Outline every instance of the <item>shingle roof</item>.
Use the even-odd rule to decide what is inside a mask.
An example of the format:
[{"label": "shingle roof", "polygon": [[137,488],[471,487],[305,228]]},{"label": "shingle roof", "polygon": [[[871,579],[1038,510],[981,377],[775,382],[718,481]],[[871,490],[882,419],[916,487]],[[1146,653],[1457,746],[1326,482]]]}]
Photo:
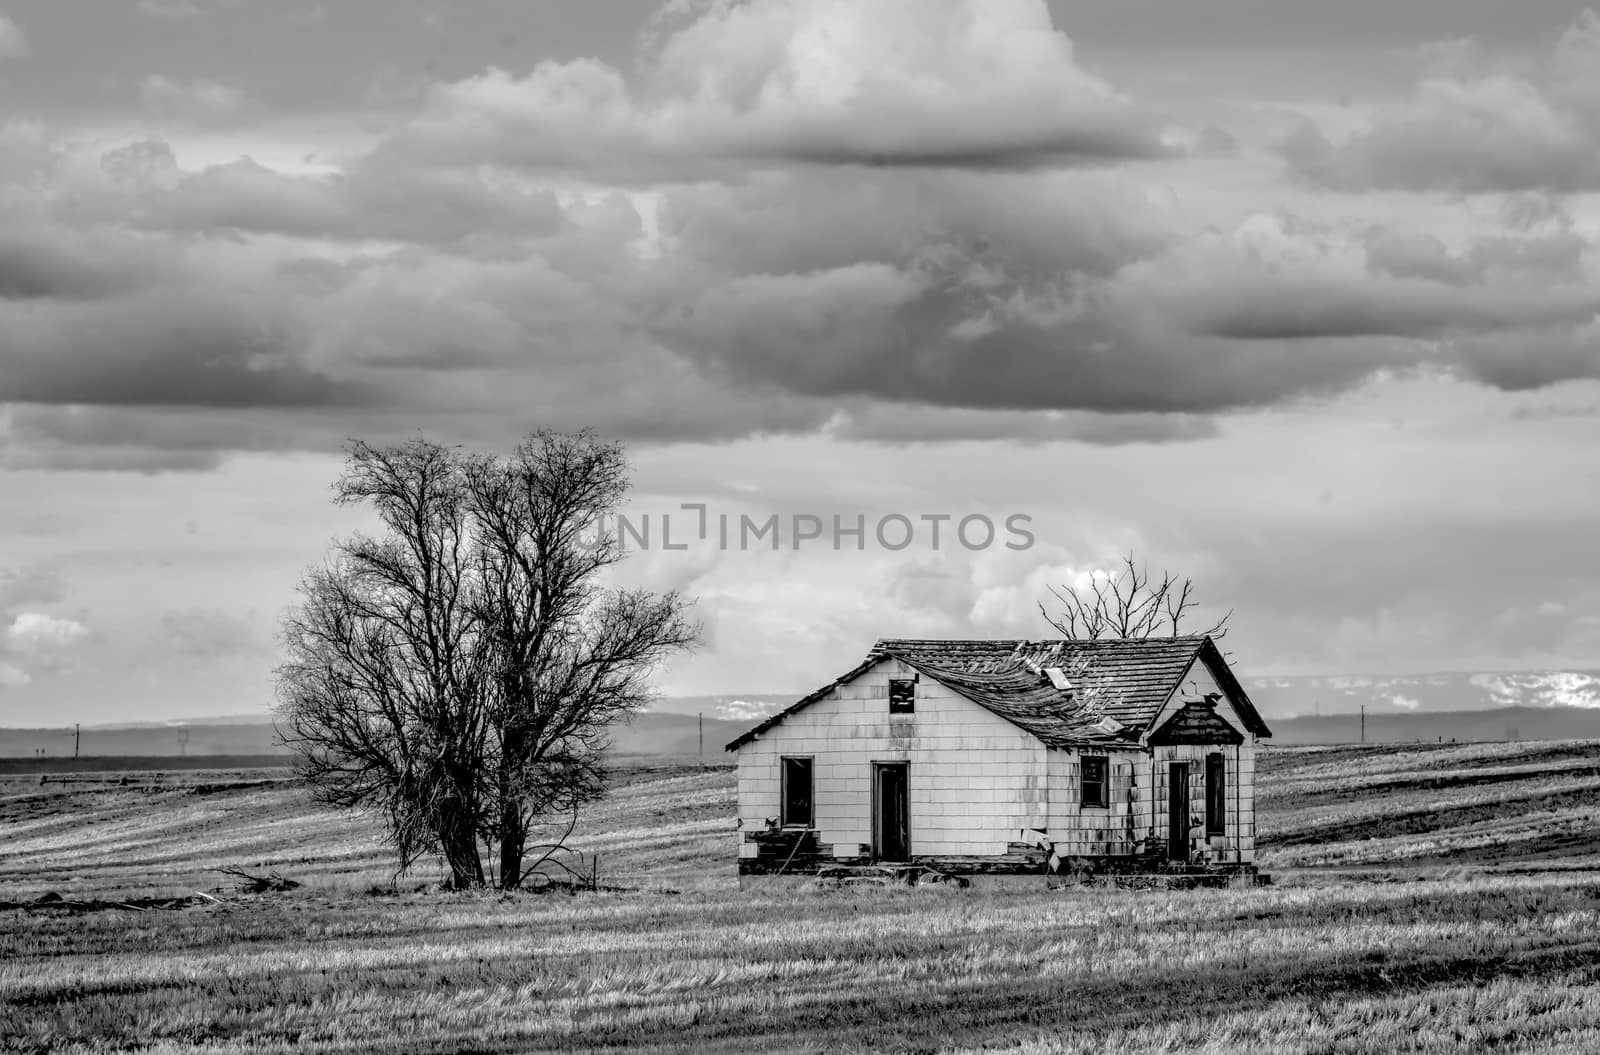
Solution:
[{"label": "shingle roof", "polygon": [[919,671],[959,692],[965,697],[1032,734],[1050,746],[1129,744],[1138,739],[1139,729],[1135,727],[1096,728],[1104,715],[1088,711],[1066,694],[1054,688],[1047,679],[1021,666],[1006,671],[967,673],[944,670],[907,660]]},{"label": "shingle roof", "polygon": [[[1098,641],[1002,639],[979,640],[883,639],[875,644],[862,664],[728,744],[733,750],[888,656],[895,657],[1053,746],[1124,743],[1136,740],[1148,727],[1194,662],[1203,661],[1237,708],[1248,729],[1262,736],[1271,735],[1209,636]],[[1071,687],[1058,690],[1041,669],[1060,667]],[[1126,727],[1116,733],[1095,726],[1106,716]]]}]

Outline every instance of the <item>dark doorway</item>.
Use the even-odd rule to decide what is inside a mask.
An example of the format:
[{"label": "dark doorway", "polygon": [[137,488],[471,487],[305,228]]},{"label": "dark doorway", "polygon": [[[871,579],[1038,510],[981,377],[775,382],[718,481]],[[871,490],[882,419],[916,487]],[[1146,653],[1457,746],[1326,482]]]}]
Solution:
[{"label": "dark doorway", "polygon": [[874,763],[873,773],[874,821],[874,853],[876,860],[900,862],[909,860],[910,843],[909,830],[908,763]]},{"label": "dark doorway", "polygon": [[1206,800],[1205,833],[1208,838],[1226,835],[1226,785],[1224,756],[1220,753],[1213,753],[1206,756]]},{"label": "dark doorway", "polygon": [[805,757],[783,757],[782,765],[781,823],[785,826],[799,826],[810,827],[813,823],[813,759]]},{"label": "dark doorway", "polygon": [[1190,805],[1189,800],[1189,763],[1169,763],[1168,798],[1169,829],[1168,836],[1168,859],[1175,861],[1187,861],[1189,856]]}]

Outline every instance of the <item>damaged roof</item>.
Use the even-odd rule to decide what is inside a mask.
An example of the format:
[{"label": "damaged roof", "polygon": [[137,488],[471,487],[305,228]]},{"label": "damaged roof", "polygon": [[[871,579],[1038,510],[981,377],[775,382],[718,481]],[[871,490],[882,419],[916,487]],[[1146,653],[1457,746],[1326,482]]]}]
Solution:
[{"label": "damaged roof", "polygon": [[[1028,732],[1050,746],[1133,745],[1144,734],[1195,662],[1203,663],[1236,708],[1248,729],[1260,737],[1271,733],[1209,636],[1180,637],[1098,641],[1002,639],[981,640],[885,639],[878,641],[861,664],[732,741],[726,748],[732,751],[853,679],[884,658],[893,657]],[[1045,671],[1056,667],[1066,679],[1066,688],[1057,688]]]}]

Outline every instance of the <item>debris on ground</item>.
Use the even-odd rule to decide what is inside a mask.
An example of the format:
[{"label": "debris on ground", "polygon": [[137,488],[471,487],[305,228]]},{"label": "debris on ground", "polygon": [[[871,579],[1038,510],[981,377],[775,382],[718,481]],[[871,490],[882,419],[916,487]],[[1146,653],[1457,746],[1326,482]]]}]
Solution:
[{"label": "debris on ground", "polygon": [[0,911],[17,910],[60,913],[69,915],[116,910],[143,912],[157,910],[171,910],[223,903],[221,899],[198,890],[188,895],[156,897],[134,897],[122,899],[69,899],[51,890],[29,901],[0,901]]},{"label": "debris on ground", "polygon": [[820,867],[812,884],[820,888],[834,889],[858,886],[890,886],[894,885],[920,887],[949,886],[964,888],[970,885],[965,877],[942,872],[924,865],[834,865]]},{"label": "debris on ground", "polygon": [[255,894],[271,892],[284,892],[298,888],[301,884],[297,881],[283,877],[275,870],[265,876],[257,876],[236,868],[221,868],[212,870],[235,879],[235,888],[238,892]]}]

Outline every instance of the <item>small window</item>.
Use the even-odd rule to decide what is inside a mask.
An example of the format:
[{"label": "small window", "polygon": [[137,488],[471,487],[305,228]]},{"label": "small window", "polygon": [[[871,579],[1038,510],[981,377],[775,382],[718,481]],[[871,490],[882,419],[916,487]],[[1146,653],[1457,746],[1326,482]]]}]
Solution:
[{"label": "small window", "polygon": [[1108,758],[1102,757],[1085,756],[1081,760],[1080,768],[1081,778],[1081,806],[1104,807],[1108,806]]},{"label": "small window", "polygon": [[1206,810],[1205,829],[1207,837],[1225,836],[1226,800],[1225,766],[1224,757],[1221,753],[1210,753],[1206,759]]},{"label": "small window", "polygon": [[782,771],[782,824],[809,827],[813,824],[813,787],[811,758],[785,757],[781,759]]},{"label": "small window", "polygon": [[894,678],[889,681],[889,714],[907,714],[914,713],[915,699],[915,680],[910,678]]}]

